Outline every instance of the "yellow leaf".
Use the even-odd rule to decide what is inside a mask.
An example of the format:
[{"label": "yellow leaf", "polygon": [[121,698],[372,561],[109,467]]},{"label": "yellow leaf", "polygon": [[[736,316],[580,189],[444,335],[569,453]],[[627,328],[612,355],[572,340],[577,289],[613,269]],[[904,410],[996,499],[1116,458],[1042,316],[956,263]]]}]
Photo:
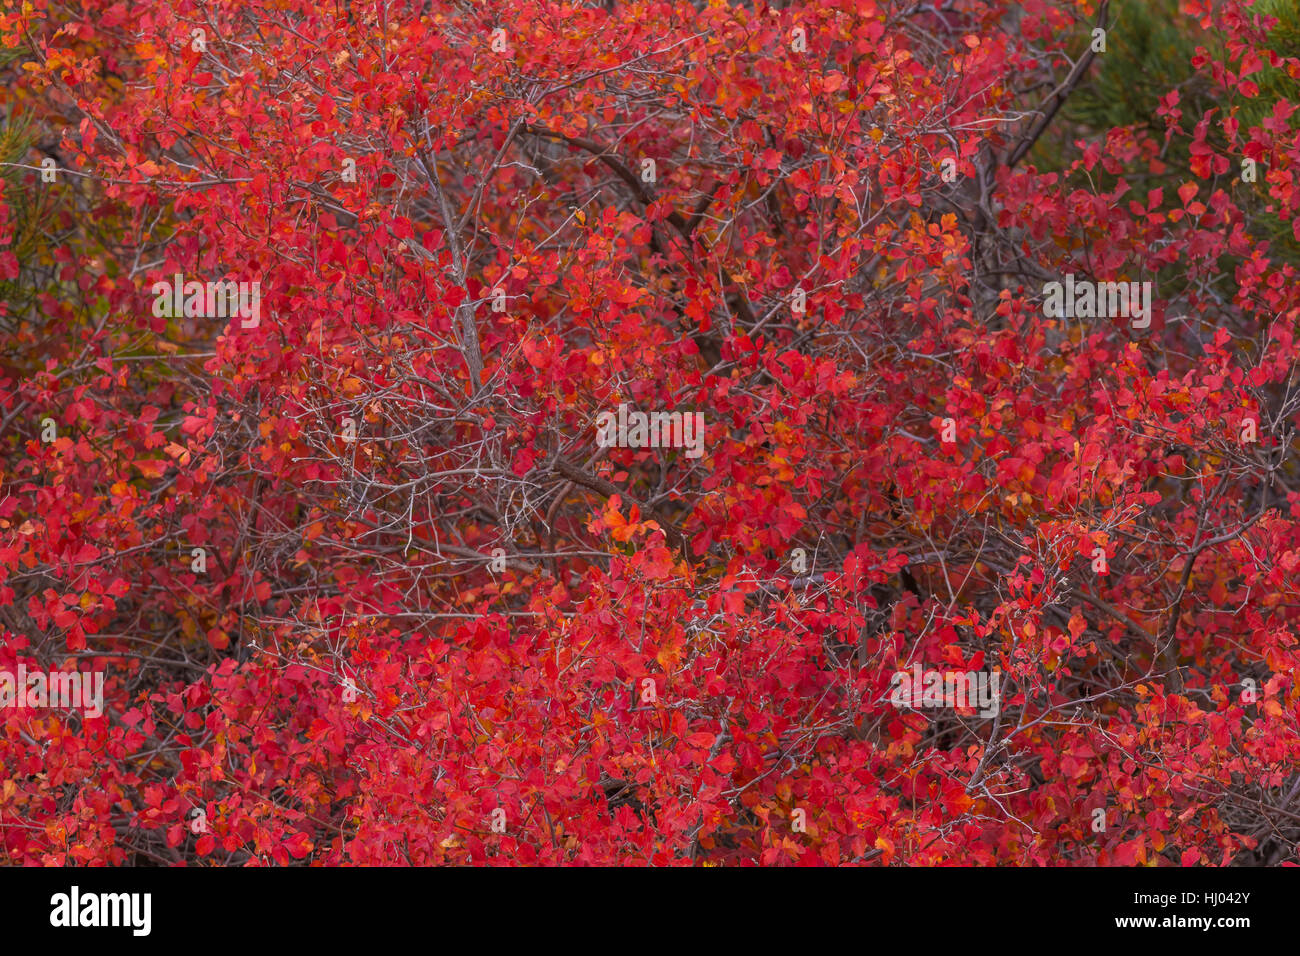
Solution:
[{"label": "yellow leaf", "polygon": [[681,656],[681,649],[679,644],[668,642],[662,647],[656,657],[657,661],[667,670],[671,671]]}]

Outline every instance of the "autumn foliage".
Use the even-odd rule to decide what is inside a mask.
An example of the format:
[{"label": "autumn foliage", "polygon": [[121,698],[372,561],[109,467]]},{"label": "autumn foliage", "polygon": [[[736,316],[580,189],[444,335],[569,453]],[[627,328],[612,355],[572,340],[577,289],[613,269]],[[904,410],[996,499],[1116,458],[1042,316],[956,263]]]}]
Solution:
[{"label": "autumn foliage", "polygon": [[[1286,3],[1185,0],[1170,11],[1193,44],[1188,87],[1163,89],[1146,122],[1094,129],[1061,107],[1129,43],[1121,7],[1069,0],[801,0],[793,3],[301,0],[24,0],[0,14],[6,156],[0,211],[0,669],[103,671],[106,711],[0,709],[0,862],[11,864],[842,864],[1294,864],[1300,832],[1300,469],[1291,457],[1300,405],[1297,260],[1300,151],[1300,60],[1268,39]],[[910,668],[1001,673],[999,713],[895,706],[890,680]],[[1043,289],[1063,277],[1153,283],[1152,321],[1047,315]],[[600,447],[596,418],[617,407],[703,413],[705,449]],[[154,282],[258,281],[261,322],[155,314]]]}]

